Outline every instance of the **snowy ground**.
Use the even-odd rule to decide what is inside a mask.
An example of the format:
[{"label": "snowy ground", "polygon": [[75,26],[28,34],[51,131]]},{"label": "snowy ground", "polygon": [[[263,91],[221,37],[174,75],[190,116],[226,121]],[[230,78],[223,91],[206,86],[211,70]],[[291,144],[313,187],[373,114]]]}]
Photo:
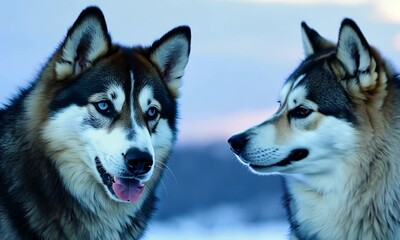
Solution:
[{"label": "snowy ground", "polygon": [[144,240],[172,240],[170,239],[179,240],[205,240],[203,239],[212,240],[263,240],[270,239],[275,240],[288,239],[287,237],[288,227],[286,223],[272,223],[248,225],[242,225],[234,227],[223,227],[210,229],[191,223],[181,225],[171,224],[154,223],[150,228]]},{"label": "snowy ground", "polygon": [[245,209],[234,206],[221,206],[205,211],[204,210],[163,222],[157,221],[151,223],[144,240],[192,240],[201,240],[205,239],[210,240],[259,240],[272,239],[274,240],[287,239],[288,223],[280,221],[260,222],[250,222],[246,221],[247,217],[247,213]]}]

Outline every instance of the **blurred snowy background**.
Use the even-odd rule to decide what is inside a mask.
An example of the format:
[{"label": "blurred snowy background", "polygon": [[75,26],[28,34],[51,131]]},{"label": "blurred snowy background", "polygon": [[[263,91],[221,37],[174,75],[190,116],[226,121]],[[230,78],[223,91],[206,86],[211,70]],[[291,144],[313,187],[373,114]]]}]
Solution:
[{"label": "blurred snowy background", "polygon": [[345,17],[351,17],[357,22],[370,43],[376,46],[397,66],[400,61],[400,1],[396,0],[227,0],[163,0],[89,1],[85,0],[59,1],[44,0],[32,1],[0,1],[0,102],[5,103],[19,87],[24,87],[35,75],[62,39],[82,9],[89,5],[98,5],[104,12],[110,33],[115,41],[129,45],[137,44],[148,45],[174,27],[180,25],[189,25],[192,29],[192,50],[182,89],[180,131],[179,140],[159,190],[160,201],[159,208],[146,235],[145,240],[180,239],[286,239],[288,227],[281,203],[282,188],[280,176],[261,177],[253,175],[240,164],[229,151],[226,139],[234,133],[252,125],[271,115],[277,106],[276,101],[281,84],[303,57],[300,29],[300,22],[305,21],[322,35],[336,42],[340,21]]}]

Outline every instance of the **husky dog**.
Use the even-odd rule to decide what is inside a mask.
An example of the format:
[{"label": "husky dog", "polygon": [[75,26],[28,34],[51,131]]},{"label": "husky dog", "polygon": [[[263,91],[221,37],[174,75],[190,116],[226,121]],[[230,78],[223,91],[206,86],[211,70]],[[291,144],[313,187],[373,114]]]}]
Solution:
[{"label": "husky dog", "polygon": [[285,180],[285,203],[291,227],[291,239],[400,239],[400,88],[399,80],[393,69],[381,56],[376,49],[370,46],[358,27],[351,19],[345,19],[341,25],[337,44],[332,43],[322,37],[303,22],[302,27],[303,44],[306,57],[286,81],[280,94],[280,106],[276,113],[266,121],[232,137],[228,141],[233,151],[244,164],[254,173],[264,175],[277,173],[283,175]]},{"label": "husky dog", "polygon": [[123,47],[112,43],[102,11],[95,7],[89,7],[83,11],[68,32],[65,38],[45,65],[36,80],[0,111],[0,235],[2,239],[137,239],[142,236],[155,205],[155,190],[162,174],[162,170],[176,137],[177,129],[176,124],[178,91],[190,51],[190,28],[183,26],[174,29],[148,47]]}]

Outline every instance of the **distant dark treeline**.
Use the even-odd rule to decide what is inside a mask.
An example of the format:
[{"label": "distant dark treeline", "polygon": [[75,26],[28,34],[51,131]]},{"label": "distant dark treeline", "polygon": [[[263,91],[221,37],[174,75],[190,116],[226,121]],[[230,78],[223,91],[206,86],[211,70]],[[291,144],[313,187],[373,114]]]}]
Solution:
[{"label": "distant dark treeline", "polygon": [[229,149],[228,144],[222,141],[206,145],[178,145],[169,160],[168,167],[171,170],[166,169],[162,183],[159,188],[159,193],[160,201],[155,220],[167,220],[170,218],[188,214],[194,211],[199,211],[226,204],[239,205],[249,211],[249,221],[261,221],[283,219],[285,218],[283,208],[281,204],[282,190],[282,181],[280,176],[257,176],[252,173],[236,159]]}]

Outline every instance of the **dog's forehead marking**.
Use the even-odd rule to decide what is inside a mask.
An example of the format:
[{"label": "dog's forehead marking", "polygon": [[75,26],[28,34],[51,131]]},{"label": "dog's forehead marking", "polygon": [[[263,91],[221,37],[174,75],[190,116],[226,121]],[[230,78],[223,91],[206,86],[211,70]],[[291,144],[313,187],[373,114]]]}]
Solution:
[{"label": "dog's forehead marking", "polygon": [[131,89],[130,94],[131,106],[131,110],[134,110],[132,109],[133,107],[133,99],[134,87],[134,83],[135,81],[133,72],[131,69],[130,73]]},{"label": "dog's forehead marking", "polygon": [[[150,151],[153,157],[154,155],[154,150],[152,147],[151,142],[151,138],[149,133],[147,127],[142,125],[138,123],[138,119],[135,117],[134,104],[134,86],[135,80],[134,75],[132,69],[130,72],[131,87],[130,98],[131,121],[132,123],[132,131],[127,135],[131,135],[132,141],[133,142],[135,147],[141,150],[146,151]],[[140,97],[138,100],[140,105]]]},{"label": "dog's forehead marking", "polygon": [[134,103],[134,86],[135,80],[133,71],[131,69],[130,74],[131,87],[130,96],[130,105],[131,119],[133,126],[137,125],[135,118]]}]

